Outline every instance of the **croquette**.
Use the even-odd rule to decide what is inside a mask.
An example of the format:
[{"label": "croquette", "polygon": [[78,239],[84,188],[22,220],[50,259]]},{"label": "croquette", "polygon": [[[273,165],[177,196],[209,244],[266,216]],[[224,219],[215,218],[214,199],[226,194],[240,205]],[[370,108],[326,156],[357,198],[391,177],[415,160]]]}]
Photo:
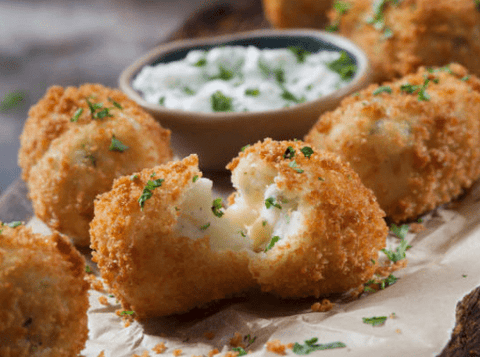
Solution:
[{"label": "croquette", "polygon": [[480,80],[457,63],[445,67],[421,68],[415,73],[393,82],[385,83],[381,86],[374,85],[344,100],[338,108],[321,116],[317,123],[305,137],[305,141],[316,147],[336,153],[358,173],[365,186],[373,190],[381,207],[394,222],[411,220],[460,195],[464,189],[470,187],[480,174]]},{"label": "croquette", "polygon": [[115,180],[112,190],[101,195],[95,201],[95,214],[91,226],[91,236],[94,260],[98,263],[102,277],[109,285],[112,291],[121,302],[124,309],[134,311],[137,318],[142,319],[153,316],[160,316],[185,312],[197,306],[203,306],[209,302],[238,294],[255,285],[248,268],[248,252],[242,249],[248,245],[242,239],[240,228],[232,227],[228,221],[222,218],[223,212],[220,201],[212,196],[212,182],[204,178],[198,168],[198,159],[195,154],[180,161],[143,170],[139,173]]},{"label": "croquette", "polygon": [[478,2],[471,0],[344,0],[336,2],[329,15],[331,21],[329,29],[338,29],[338,33],[352,40],[367,53],[372,65],[373,83],[389,80],[406,75],[415,71],[421,66],[441,66],[454,62],[464,65],[468,70],[476,75],[480,75],[480,6]]},{"label": "croquette", "polygon": [[96,195],[109,190],[115,178],[166,162],[172,158],[172,152],[170,146],[170,131],[163,129],[152,117],[120,91],[108,88],[98,84],[87,84],[77,88],[73,87],[64,88],[57,86],[51,87],[40,101],[32,107],[20,138],[19,165],[22,169],[22,177],[27,184],[35,213],[41,219],[50,227],[69,236],[77,246],[89,246],[89,223],[93,217],[93,202]]},{"label": "croquette", "polygon": [[272,25],[277,28],[292,28],[297,27],[320,28],[325,26],[328,22],[327,12],[328,13],[332,6],[333,0],[263,0],[263,8],[265,16]]},{"label": "croquette", "polygon": [[28,228],[16,222],[8,224],[0,224],[0,356],[5,357],[66,357],[77,356],[84,347],[88,334],[87,322],[88,296],[88,284],[85,280],[85,260],[73,247],[67,237],[57,233],[47,236],[35,234]]},{"label": "croquette", "polygon": [[374,273],[379,250],[384,247],[388,230],[384,218],[384,213],[380,208],[372,192],[362,184],[357,174],[346,164],[340,161],[336,155],[313,148],[300,141],[275,141],[267,139],[245,149],[227,167],[232,173],[232,182],[236,191],[230,198],[230,204],[224,216],[236,222],[240,220],[256,254],[251,259],[249,268],[257,282],[263,290],[284,298],[317,297],[333,293],[341,293],[357,287],[371,278]]},{"label": "croquette", "polygon": [[220,198],[212,198],[212,181],[201,177],[196,156],[192,155],[179,162],[170,163],[117,179],[112,190],[99,196],[95,201],[95,214],[90,230],[94,257],[104,278],[125,309],[134,311],[139,319],[184,312],[212,301],[244,292],[256,287],[283,297],[306,297],[347,291],[364,283],[373,276],[379,249],[384,248],[387,231],[384,215],[371,191],[365,188],[355,172],[331,153],[315,151],[298,141],[278,142],[268,139],[246,149],[227,166],[232,172],[232,182],[237,191],[229,198],[230,207],[225,208]]}]

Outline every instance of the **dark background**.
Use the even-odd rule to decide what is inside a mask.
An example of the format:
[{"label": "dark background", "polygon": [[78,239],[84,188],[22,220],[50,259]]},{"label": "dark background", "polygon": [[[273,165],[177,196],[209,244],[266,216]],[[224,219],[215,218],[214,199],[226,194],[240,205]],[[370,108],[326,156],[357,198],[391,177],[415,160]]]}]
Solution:
[{"label": "dark background", "polygon": [[[89,82],[99,83],[113,87],[117,87],[117,79],[121,71],[137,58],[168,38],[191,15],[216,1],[206,0],[84,0],[80,1],[68,0],[39,1],[35,0],[0,1],[0,196],[21,173],[17,165],[17,154],[19,147],[19,137],[30,106],[38,102],[50,85],[75,86]],[[10,107],[7,99],[13,93],[20,93],[15,106]]]}]

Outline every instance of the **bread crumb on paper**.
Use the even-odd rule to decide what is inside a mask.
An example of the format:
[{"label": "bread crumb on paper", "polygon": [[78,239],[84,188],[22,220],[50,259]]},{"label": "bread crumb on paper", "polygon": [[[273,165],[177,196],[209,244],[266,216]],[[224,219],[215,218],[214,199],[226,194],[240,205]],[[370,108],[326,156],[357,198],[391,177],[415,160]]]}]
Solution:
[{"label": "bread crumb on paper", "polygon": [[409,231],[412,233],[418,233],[426,230],[426,228],[424,224],[420,223],[410,223],[409,226]]},{"label": "bread crumb on paper", "polygon": [[156,354],[160,354],[166,351],[167,348],[164,342],[160,342],[152,348],[152,351],[156,353]]},{"label": "bread crumb on paper", "polygon": [[99,303],[103,305],[108,306],[109,304],[108,299],[104,296],[100,296],[98,299]]},{"label": "bread crumb on paper", "polygon": [[230,342],[229,342],[232,347],[240,347],[245,348],[245,346],[243,342],[243,337],[241,333],[237,332],[235,332],[234,337],[230,339]]},{"label": "bread crumb on paper", "polygon": [[209,331],[204,333],[204,337],[208,339],[209,340],[210,340],[214,339],[215,335],[213,332]]},{"label": "bread crumb on paper", "polygon": [[183,350],[181,349],[176,349],[172,351],[172,352],[175,357],[180,356],[183,352]]},{"label": "bread crumb on paper", "polygon": [[211,357],[219,353],[220,351],[216,348],[208,352],[208,357]]},{"label": "bread crumb on paper", "polygon": [[148,351],[146,349],[141,355],[133,354],[132,357],[150,357],[150,355]]},{"label": "bread crumb on paper", "polygon": [[99,280],[96,276],[92,274],[88,274],[86,278],[87,281],[89,282],[92,289],[97,291],[102,292],[104,291],[104,286],[101,280]]},{"label": "bread crumb on paper", "polygon": [[273,352],[273,353],[281,355],[285,355],[286,353],[285,351],[287,346],[286,345],[281,343],[280,340],[276,339],[277,340],[267,341],[266,346],[267,351]]},{"label": "bread crumb on paper", "polygon": [[326,312],[331,310],[334,306],[334,305],[331,301],[327,299],[323,299],[321,302],[317,302],[315,303],[311,306],[311,310],[314,312]]},{"label": "bread crumb on paper", "polygon": [[105,357],[105,352],[103,351],[101,351],[98,355],[97,357]]}]

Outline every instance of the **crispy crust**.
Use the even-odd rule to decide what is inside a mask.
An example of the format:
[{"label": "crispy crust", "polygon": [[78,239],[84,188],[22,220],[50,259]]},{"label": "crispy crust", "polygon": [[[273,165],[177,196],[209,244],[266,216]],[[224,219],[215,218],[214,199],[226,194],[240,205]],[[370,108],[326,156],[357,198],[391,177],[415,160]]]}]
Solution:
[{"label": "crispy crust", "polygon": [[318,28],[323,27],[327,21],[327,11],[331,8],[333,1],[329,0],[263,0],[263,8],[266,17],[271,24],[277,28],[306,27]]},{"label": "crispy crust", "polygon": [[[480,82],[478,78],[468,74],[464,67],[452,63],[448,69],[437,69],[433,74],[421,67],[417,73],[409,75],[400,80],[383,84],[391,88],[392,93],[372,94],[379,86],[373,85],[354,96],[345,99],[335,111],[324,114],[304,139],[313,145],[336,153],[349,163],[360,176],[364,184],[373,190],[381,206],[395,222],[411,219],[457,196],[480,176],[480,149],[478,145],[480,138]],[[406,83],[423,86],[426,77],[430,79],[426,91],[430,98],[426,101],[419,100],[418,90],[410,95],[399,88]]]},{"label": "crispy crust", "polygon": [[[234,252],[229,250],[215,251],[210,248],[208,235],[196,240],[176,235],[174,228],[180,213],[174,208],[179,206],[185,192],[191,187],[193,176],[202,174],[198,170],[198,157],[192,155],[179,162],[174,162],[141,171],[133,181],[130,177],[121,177],[115,181],[112,190],[99,196],[95,202],[95,217],[91,224],[91,235],[94,260],[98,263],[102,276],[122,303],[125,309],[134,310],[139,319],[184,312],[212,301],[236,294],[254,285],[253,279],[249,273],[247,252]],[[164,178],[162,186],[155,189],[152,197],[145,204],[142,212],[138,200],[153,171],[155,179]]]},{"label": "crispy crust", "polygon": [[[372,192],[364,187],[358,176],[348,165],[343,163],[333,154],[316,149],[309,159],[299,151],[306,144],[300,141],[287,141],[279,142],[267,139],[246,149],[226,167],[234,173],[242,161],[253,158],[278,172],[275,181],[280,189],[294,194],[299,200],[299,206],[305,218],[304,226],[296,235],[289,237],[288,242],[282,245],[277,244],[266,253],[258,253],[251,262],[249,268],[264,291],[272,292],[282,297],[299,297],[316,296],[345,291],[359,286],[371,278],[374,273],[378,251],[384,247],[387,229],[384,219],[384,212],[380,209]],[[304,172],[300,173],[290,166],[293,159],[284,159],[284,154],[290,145],[297,153],[293,158]]]},{"label": "crispy crust", "polygon": [[0,236],[0,355],[7,357],[38,356],[47,357],[67,357],[76,356],[84,347],[88,336],[87,317],[89,284],[85,280],[85,261],[66,238],[57,232],[47,237],[36,234],[24,226],[13,228],[2,226]]},{"label": "crispy crust", "polygon": [[[89,223],[93,217],[93,201],[96,195],[109,190],[114,178],[165,162],[173,157],[170,145],[170,132],[164,129],[135,103],[120,92],[97,84],[87,84],[78,88],[72,87],[64,88],[57,86],[51,87],[43,98],[31,109],[23,132],[20,138],[19,164],[22,169],[22,177],[27,183],[36,215],[53,228],[70,236],[77,245],[89,245]],[[93,103],[103,103],[105,107],[110,107],[111,118],[93,119],[87,102],[87,97]],[[108,150],[113,136],[129,147],[126,151],[120,152]],[[71,119],[79,108],[84,109],[77,122],[72,122]],[[123,109],[115,108],[113,101],[120,104]]]},{"label": "crispy crust", "polygon": [[[458,0],[404,0],[395,5],[391,2],[385,2],[383,13],[384,28],[377,29],[367,21],[374,13],[373,8],[374,0],[344,0],[351,5],[348,11],[341,16],[334,9],[329,14],[332,24],[339,23],[339,33],[351,39],[367,52],[373,68],[373,81],[378,82],[392,79],[413,72],[420,66],[441,66],[453,62],[457,62],[465,66],[473,73],[480,74],[480,44],[479,40],[480,26],[480,12],[474,1]],[[392,32],[391,37],[386,36],[385,31],[388,27]]]}]

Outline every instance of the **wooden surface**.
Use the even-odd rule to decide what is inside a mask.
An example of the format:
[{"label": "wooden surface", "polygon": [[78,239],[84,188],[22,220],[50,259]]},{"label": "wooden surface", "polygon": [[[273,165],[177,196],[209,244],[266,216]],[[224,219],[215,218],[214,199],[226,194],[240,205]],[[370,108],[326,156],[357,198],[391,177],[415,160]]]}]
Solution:
[{"label": "wooden surface", "polygon": [[[192,15],[181,28],[176,31],[170,36],[169,40],[209,36],[270,27],[263,16],[261,0],[240,0],[229,2],[218,2]],[[456,325],[453,329],[451,339],[438,357],[449,357],[480,356],[480,288],[477,288],[465,297],[458,303],[456,311]],[[0,221],[7,222],[15,220],[28,221],[33,215],[33,210],[30,202],[27,197],[27,188],[19,177],[3,194],[0,198]],[[227,188],[226,177],[215,177],[216,182],[220,181],[223,189]],[[206,177],[210,176],[206,173]]]}]

